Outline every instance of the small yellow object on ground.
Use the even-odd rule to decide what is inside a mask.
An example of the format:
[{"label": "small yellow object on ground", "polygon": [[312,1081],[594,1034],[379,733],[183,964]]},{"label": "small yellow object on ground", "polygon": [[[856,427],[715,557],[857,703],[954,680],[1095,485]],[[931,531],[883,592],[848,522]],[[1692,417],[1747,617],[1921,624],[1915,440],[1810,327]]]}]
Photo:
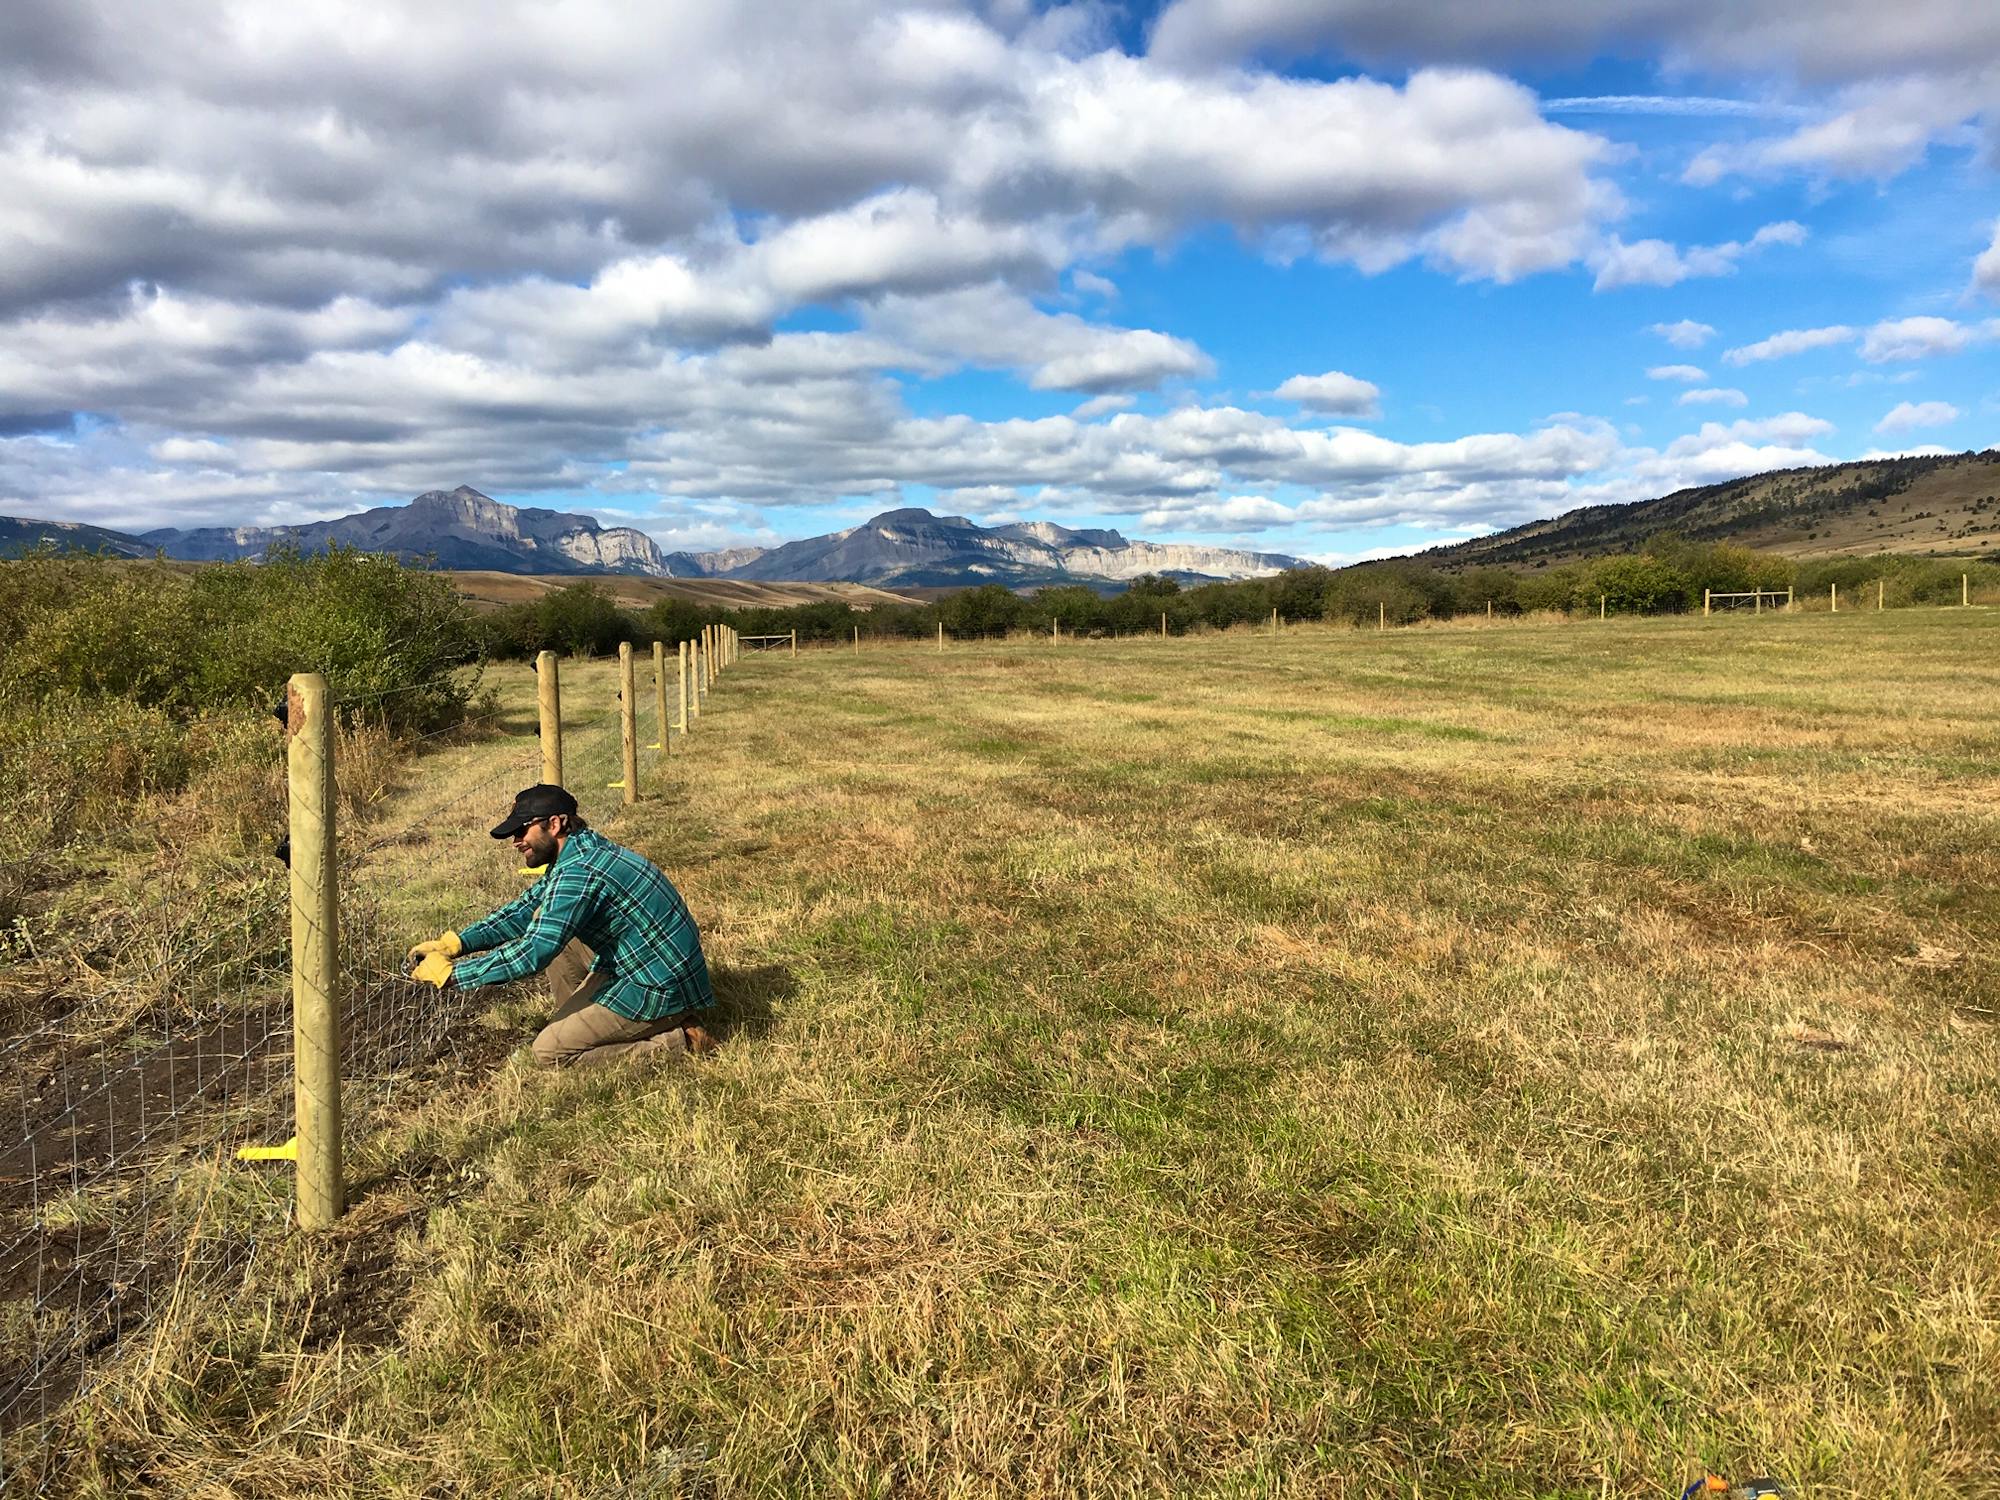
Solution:
[{"label": "small yellow object on ground", "polygon": [[236,1159],[244,1161],[298,1161],[297,1137],[293,1136],[280,1146],[267,1146],[247,1145],[239,1148],[236,1153]]}]

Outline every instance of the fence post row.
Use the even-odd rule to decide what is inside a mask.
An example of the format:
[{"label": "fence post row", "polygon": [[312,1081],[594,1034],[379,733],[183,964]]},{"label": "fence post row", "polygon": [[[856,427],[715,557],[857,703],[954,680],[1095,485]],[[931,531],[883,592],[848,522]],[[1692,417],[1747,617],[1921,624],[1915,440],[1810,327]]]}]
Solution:
[{"label": "fence post row", "polygon": [[289,807],[292,978],[293,982],[297,1213],[300,1226],[310,1231],[331,1226],[344,1211],[338,950],[337,853],[334,821],[335,777],[332,712],[325,676],[304,672],[290,678],[287,694],[287,771]]},{"label": "fence post row", "polygon": [[551,785],[563,785],[563,761],[560,722],[560,695],[558,658],[553,651],[542,651],[537,658],[539,723],[542,758],[542,782]]}]

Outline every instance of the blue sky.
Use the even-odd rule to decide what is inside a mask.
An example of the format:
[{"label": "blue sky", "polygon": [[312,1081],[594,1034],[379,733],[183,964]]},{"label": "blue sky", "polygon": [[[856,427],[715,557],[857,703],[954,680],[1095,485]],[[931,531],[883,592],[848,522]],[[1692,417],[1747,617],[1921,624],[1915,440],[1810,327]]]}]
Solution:
[{"label": "blue sky", "polygon": [[0,22],[0,193],[19,208],[0,221],[0,511],[141,528],[309,520],[456,484],[643,527],[670,549],[771,542],[837,528],[898,504],[1341,560],[1423,547],[1593,502],[1634,500],[1763,469],[1894,452],[1987,447],[2000,405],[1999,6],[1931,0],[1892,10],[1854,0],[1542,0],[1507,8],[1456,0],[1176,0],[1168,5],[686,3],[647,17],[615,5],[158,5],[138,17],[34,0]]}]

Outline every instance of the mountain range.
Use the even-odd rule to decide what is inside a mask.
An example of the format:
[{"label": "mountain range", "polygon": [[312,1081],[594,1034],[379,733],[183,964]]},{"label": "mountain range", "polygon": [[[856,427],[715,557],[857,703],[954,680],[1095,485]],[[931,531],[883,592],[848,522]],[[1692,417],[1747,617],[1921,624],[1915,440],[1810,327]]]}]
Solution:
[{"label": "mountain range", "polygon": [[[1114,530],[1070,529],[1044,521],[988,526],[915,508],[887,511],[846,530],[766,548],[665,553],[641,530],[604,526],[590,516],[508,505],[462,486],[334,520],[301,526],[154,530],[135,536],[86,525],[0,517],[0,558],[46,543],[128,556],[205,560],[254,559],[278,543],[314,550],[333,543],[424,560],[452,570],[544,576],[610,574],[657,578],[858,583],[884,588],[949,588],[994,582],[1017,588],[1063,583],[1108,584],[1157,573],[1192,582],[1258,576],[1301,565],[1283,554],[1129,540]],[[1536,567],[1614,552],[1639,550],[1668,532],[1693,541],[1728,541],[1797,557],[1887,552],[1990,558],[2000,551],[2000,450],[1880,459],[1759,474],[1628,504],[1591,506],[1416,555],[1445,569],[1491,564]]]},{"label": "mountain range", "polygon": [[989,582],[1015,586],[1125,581],[1152,572],[1191,581],[1242,578],[1300,566],[1300,560],[1286,555],[1129,540],[1112,530],[1073,530],[1042,521],[985,528],[963,517],[937,516],[915,507],[885,512],[856,527],[771,548],[737,548],[702,553],[664,552],[637,528],[605,527],[590,516],[506,505],[463,485],[453,491],[428,491],[404,505],[379,507],[338,519],[296,526],[150,530],[137,537],[90,527],[0,518],[0,555],[47,541],[120,554],[202,561],[256,559],[280,544],[311,552],[335,545],[432,561],[441,568],[523,574],[633,574],[653,577],[860,583],[882,586],[952,587]]}]

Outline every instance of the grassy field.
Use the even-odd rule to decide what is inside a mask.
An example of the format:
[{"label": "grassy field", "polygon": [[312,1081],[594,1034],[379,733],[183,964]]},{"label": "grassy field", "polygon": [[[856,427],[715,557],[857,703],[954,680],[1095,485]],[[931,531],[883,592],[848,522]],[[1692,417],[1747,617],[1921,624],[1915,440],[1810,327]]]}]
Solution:
[{"label": "grassy field", "polygon": [[[436,1088],[356,1150],[357,1207],[336,1235],[273,1241],[242,1297],[169,1315],[60,1431],[100,1494],[1675,1496],[1702,1471],[1784,1474],[1807,1496],[2000,1494],[2000,612],[1920,612],[1559,624],[812,653],[744,659],[637,810],[614,805],[615,725],[572,735],[570,776],[599,825],[657,858],[691,899],[736,1031],[701,1065],[548,1077],[512,1057]],[[376,859],[369,876],[410,938],[468,918],[515,884],[481,828],[506,797],[487,788]],[[411,808],[504,774],[523,746],[504,738],[435,756]],[[487,1016],[496,1055],[530,1036],[538,1008],[521,994]],[[566,669],[565,705],[601,715],[609,666]],[[525,710],[532,683],[513,673],[501,691]]]}]

